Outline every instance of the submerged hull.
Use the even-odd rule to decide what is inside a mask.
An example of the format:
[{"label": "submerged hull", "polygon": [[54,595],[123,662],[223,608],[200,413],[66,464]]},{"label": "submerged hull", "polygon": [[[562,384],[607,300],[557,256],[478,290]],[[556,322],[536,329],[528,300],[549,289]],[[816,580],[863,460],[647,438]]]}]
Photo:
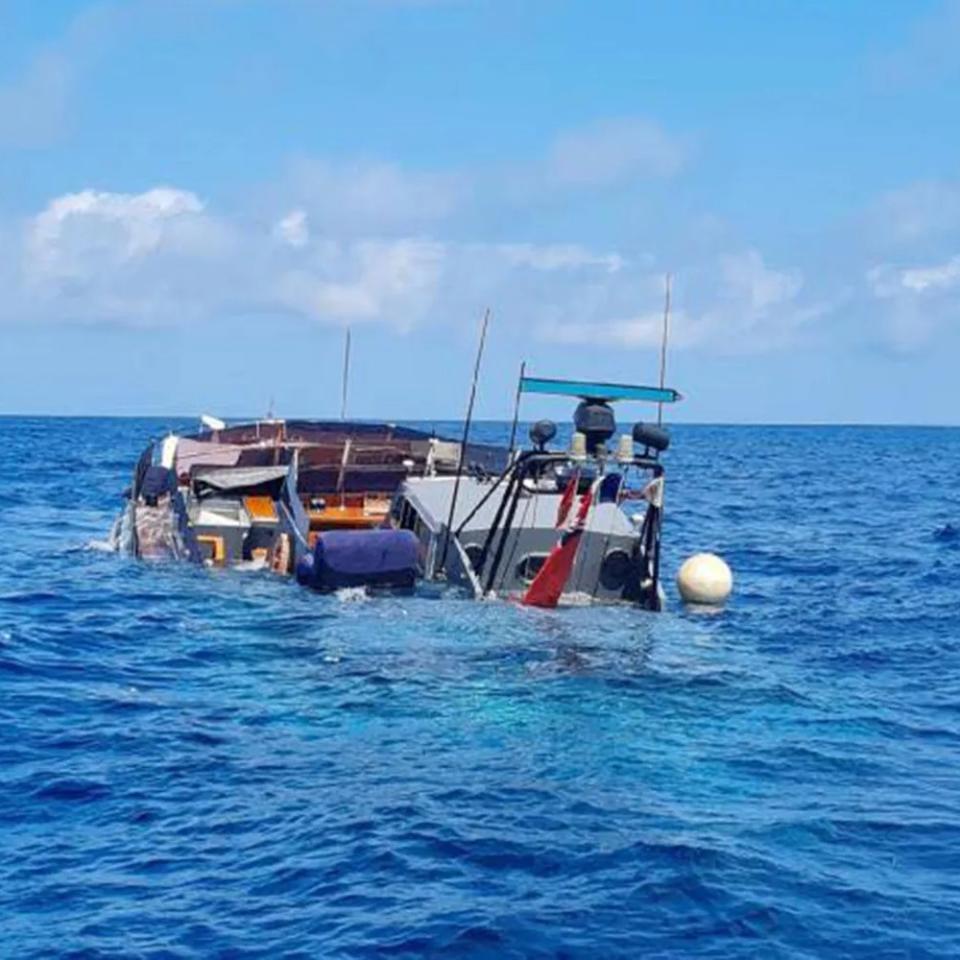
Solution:
[{"label": "submerged hull", "polygon": [[[371,533],[388,526],[389,505],[398,487],[412,476],[438,476],[455,472],[461,460],[461,445],[428,433],[388,424],[269,420],[206,431],[193,436],[170,437],[147,448],[138,462],[125,508],[114,529],[113,542],[117,549],[145,559],[175,559],[217,566],[257,566],[290,575],[310,561],[324,576],[303,576],[301,581],[322,590],[339,581],[331,572],[337,564],[356,567],[339,578],[348,582],[377,584],[410,579],[409,564],[396,578],[375,564],[372,551],[359,550],[341,535]],[[483,470],[498,471],[506,464],[505,450],[481,445],[468,445],[465,459]]]},{"label": "submerged hull", "polygon": [[[475,598],[495,596],[529,603],[530,589],[565,537],[556,522],[562,494],[560,488],[521,490],[511,525],[496,522],[507,507],[509,492],[503,484],[493,490],[496,479],[463,478],[451,513],[455,478],[409,479],[398,492],[391,519],[398,528],[414,531],[420,541],[425,579],[458,585]],[[649,509],[624,507],[624,503],[601,503],[590,510],[578,539],[572,561],[559,591],[559,603],[564,605],[629,603],[661,610],[664,595],[656,578],[651,577],[651,561],[655,559],[646,548],[645,525]]]},{"label": "submerged hull", "polygon": [[[273,420],[216,428],[188,437],[171,436],[143,452],[113,538],[118,549],[146,559],[166,558],[218,566],[250,565],[296,576],[301,584],[322,591],[358,586],[410,590],[417,581],[458,586],[474,598],[504,597],[540,607],[566,603],[627,603],[658,611],[664,605],[659,572],[663,472],[658,457],[660,434],[646,427],[633,435],[644,451],[635,456],[630,437],[623,436],[615,457],[596,439],[598,422],[609,437],[612,416],[603,402],[587,403],[588,444],[576,440],[570,452],[546,449],[556,427],[544,420],[531,430],[534,449],[511,454],[503,448],[460,443],[389,424]],[[629,477],[647,472],[655,478],[645,487],[631,487]]]}]

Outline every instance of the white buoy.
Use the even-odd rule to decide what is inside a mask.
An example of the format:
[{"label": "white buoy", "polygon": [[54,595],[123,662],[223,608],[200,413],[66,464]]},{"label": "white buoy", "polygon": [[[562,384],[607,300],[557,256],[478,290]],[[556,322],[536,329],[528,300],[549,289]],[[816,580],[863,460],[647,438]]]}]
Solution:
[{"label": "white buoy", "polygon": [[718,606],[724,603],[732,592],[733,580],[731,569],[724,560],[715,554],[707,553],[699,553],[688,558],[682,565],[677,575],[677,586],[684,601],[688,603],[709,606]]}]

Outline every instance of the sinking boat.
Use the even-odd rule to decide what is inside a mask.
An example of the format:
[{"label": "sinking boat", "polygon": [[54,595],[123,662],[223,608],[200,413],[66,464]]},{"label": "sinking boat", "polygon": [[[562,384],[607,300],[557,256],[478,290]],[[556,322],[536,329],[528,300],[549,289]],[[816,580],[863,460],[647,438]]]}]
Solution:
[{"label": "sinking boat", "polygon": [[619,436],[612,405],[619,401],[675,402],[681,396],[672,389],[521,376],[517,395],[550,394],[578,399],[569,446],[552,446],[558,431],[553,421],[541,420],[532,425],[528,449],[500,448],[439,437],[426,432],[382,423],[266,419],[232,426],[205,416],[203,430],[191,436],[169,436],[143,451],[112,539],[118,549],[139,557],[179,559],[214,566],[251,566],[294,575],[301,584],[323,592],[353,586],[409,591],[420,581],[458,588],[474,598],[503,597],[544,608],[569,603],[625,603],[656,611],[664,607],[660,559],[664,474],[661,458],[670,438],[662,427],[638,422]]},{"label": "sinking boat", "polygon": [[114,526],[111,538],[116,550],[146,559],[173,559],[215,566],[262,567],[281,574],[296,574],[303,583],[321,590],[350,586],[411,586],[420,573],[419,546],[411,533],[393,530],[388,520],[391,501],[398,488],[409,478],[451,475],[462,469],[498,473],[506,467],[506,450],[481,444],[462,445],[419,430],[383,423],[267,419],[228,426],[216,418],[204,417],[201,432],[187,436],[171,435],[148,446],[139,458],[123,511]]},{"label": "sinking boat", "polygon": [[579,399],[574,415],[572,440],[568,449],[550,448],[558,430],[552,421],[540,420],[530,428],[530,448],[512,453],[510,464],[497,477],[470,470],[450,476],[407,477],[395,496],[389,519],[396,529],[413,531],[421,545],[425,580],[457,584],[474,597],[506,597],[534,606],[552,607],[562,603],[630,603],[652,611],[662,610],[665,598],[660,579],[661,532],[665,473],[660,457],[669,445],[669,434],[659,426],[640,422],[618,437],[612,402],[636,400],[670,404],[681,398],[675,390],[629,385],[521,377],[519,393],[551,394]]}]

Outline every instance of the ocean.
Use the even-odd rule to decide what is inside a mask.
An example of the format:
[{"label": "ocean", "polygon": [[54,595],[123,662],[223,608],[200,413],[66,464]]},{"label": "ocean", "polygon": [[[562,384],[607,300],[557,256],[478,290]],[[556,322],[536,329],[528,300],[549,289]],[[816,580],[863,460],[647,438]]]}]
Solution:
[{"label": "ocean", "polygon": [[[453,599],[320,596],[266,574],[143,564],[108,553],[101,547],[145,440],[192,420],[4,418],[0,428],[0,957],[20,958],[932,958],[960,957],[960,531],[960,429],[677,426],[668,452],[664,559],[670,608],[661,616],[623,608],[546,611]],[[735,593],[724,611],[712,616],[683,609],[671,580],[682,559],[699,549],[719,552],[735,571]],[[477,439],[503,439],[506,425],[481,424]]]}]

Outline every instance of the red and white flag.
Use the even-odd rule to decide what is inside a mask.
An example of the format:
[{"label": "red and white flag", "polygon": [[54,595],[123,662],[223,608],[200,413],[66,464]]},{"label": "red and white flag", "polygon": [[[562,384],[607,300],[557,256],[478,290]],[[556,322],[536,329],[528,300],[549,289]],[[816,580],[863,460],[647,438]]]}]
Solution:
[{"label": "red and white flag", "polygon": [[573,505],[579,484],[580,472],[578,468],[569,479],[558,506],[557,518],[555,526],[559,528],[563,526]]},{"label": "red and white flag", "polygon": [[[588,514],[594,498],[594,485],[580,497],[579,507],[573,518],[568,517],[573,500],[566,508],[562,523],[558,523],[562,530],[558,544],[553,549],[520,601],[525,605],[552,608],[557,605],[571,574],[582,534],[585,528]],[[572,485],[564,495],[565,500],[570,489],[576,490],[576,484],[571,481]],[[558,509],[558,522],[561,513]]]}]

